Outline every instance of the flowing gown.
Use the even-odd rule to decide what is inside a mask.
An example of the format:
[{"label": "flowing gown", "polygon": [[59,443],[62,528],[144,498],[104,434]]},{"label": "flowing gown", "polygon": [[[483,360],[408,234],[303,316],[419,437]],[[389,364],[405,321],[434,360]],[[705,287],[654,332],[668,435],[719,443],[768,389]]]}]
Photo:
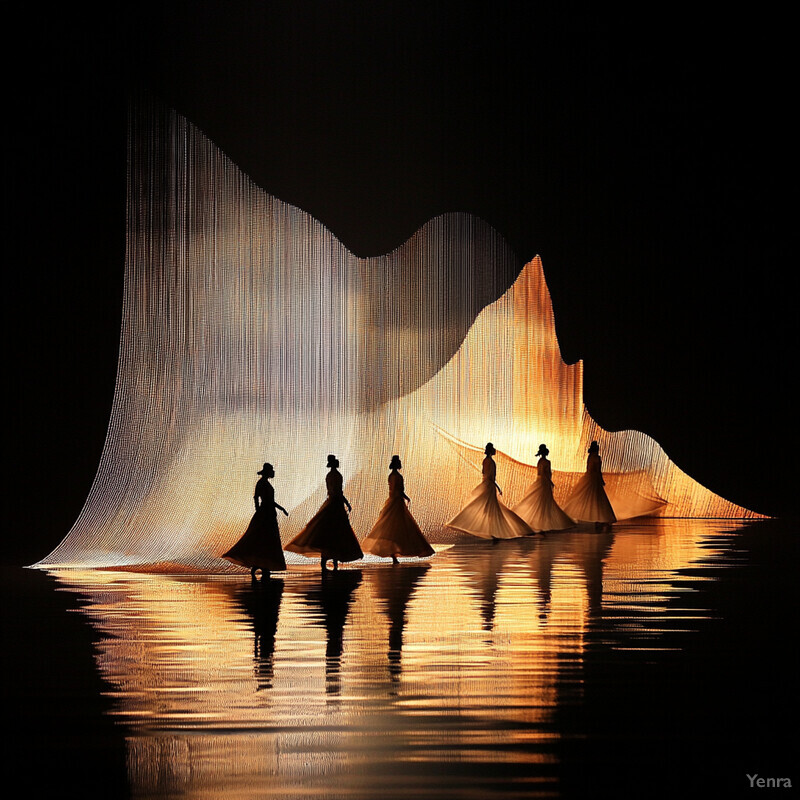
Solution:
[{"label": "flowing gown", "polygon": [[286,545],[285,550],[305,555],[318,554],[326,560],[332,559],[343,562],[355,561],[363,557],[363,553],[350,523],[344,504],[342,475],[333,467],[326,476],[326,485],[328,496],[318,511],[299,534]]},{"label": "flowing gown", "polygon": [[407,507],[404,494],[404,478],[398,471],[392,470],[388,476],[389,495],[374,526],[362,543],[363,550],[379,557],[400,556],[408,556],[425,557],[433,555],[434,551],[426,539]]},{"label": "flowing gown", "polygon": [[537,464],[537,477],[522,500],[512,510],[525,521],[535,532],[564,530],[573,526],[574,522],[560,507],[556,502],[553,496],[553,486],[551,464],[547,458],[541,457]]},{"label": "flowing gown", "polygon": [[587,466],[585,474],[580,478],[563,509],[570,517],[579,521],[589,522],[612,523],[617,520],[604,488],[600,456],[594,453],[590,453],[587,459]]},{"label": "flowing gown", "polygon": [[483,480],[472,492],[465,507],[445,526],[485,539],[507,539],[516,538],[534,533],[528,524],[499,500],[495,481],[496,475],[496,464],[490,455],[485,457],[482,468]]},{"label": "flowing gown", "polygon": [[222,556],[233,563],[250,568],[260,568],[267,571],[286,570],[286,565],[281,543],[274,498],[274,489],[267,479],[263,477],[256,484],[255,494],[261,501],[246,531],[236,544]]}]

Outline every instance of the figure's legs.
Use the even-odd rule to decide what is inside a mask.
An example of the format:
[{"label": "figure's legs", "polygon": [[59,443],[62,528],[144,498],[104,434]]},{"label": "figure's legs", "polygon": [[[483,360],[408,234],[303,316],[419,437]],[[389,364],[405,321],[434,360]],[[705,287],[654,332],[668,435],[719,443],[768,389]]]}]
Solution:
[{"label": "figure's legs", "polygon": [[333,567],[334,571],[338,571],[338,561],[335,559],[333,559]]},{"label": "figure's legs", "polygon": [[327,568],[326,565],[327,560],[324,554],[321,554],[320,561],[320,566],[322,571],[326,571]]},{"label": "figure's legs", "polygon": [[256,582],[257,578],[256,574],[257,568],[258,567],[251,567],[250,574],[251,572],[251,580]]},{"label": "figure's legs", "polygon": [[391,555],[393,565],[398,565],[399,563],[398,559],[396,554],[392,554],[392,557]]}]

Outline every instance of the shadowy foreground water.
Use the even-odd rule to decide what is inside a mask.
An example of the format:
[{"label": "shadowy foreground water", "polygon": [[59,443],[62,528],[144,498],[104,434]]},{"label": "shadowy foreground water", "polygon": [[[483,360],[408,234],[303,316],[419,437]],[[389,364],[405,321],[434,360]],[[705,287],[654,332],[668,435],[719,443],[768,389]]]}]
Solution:
[{"label": "shadowy foreground water", "polygon": [[751,777],[788,778],[799,786],[792,731],[795,727],[797,530],[793,522],[767,521],[747,526],[721,521],[662,520],[620,524],[611,534],[578,531],[532,539],[458,545],[440,551],[427,563],[364,565],[321,576],[317,567],[295,567],[263,584],[252,584],[248,576],[168,576],[109,571],[3,569],[3,642],[8,774],[24,774],[29,796],[192,798],[333,798],[718,797],[752,796]]}]

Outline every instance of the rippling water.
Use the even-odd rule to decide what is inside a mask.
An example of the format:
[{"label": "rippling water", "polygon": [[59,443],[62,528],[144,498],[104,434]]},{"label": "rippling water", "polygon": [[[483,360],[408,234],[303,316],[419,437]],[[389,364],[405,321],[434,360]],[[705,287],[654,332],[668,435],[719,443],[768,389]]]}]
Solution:
[{"label": "rippling water", "polygon": [[[124,732],[128,778],[132,795],[153,798],[501,798],[563,796],[568,774],[586,767],[596,741],[637,736],[622,723],[597,727],[604,714],[636,719],[633,708],[651,690],[640,683],[685,667],[681,654],[694,648],[700,627],[712,625],[717,612],[704,604],[704,588],[743,559],[731,544],[739,527],[734,523],[667,520],[617,525],[612,533],[571,532],[533,539],[464,544],[442,549],[428,562],[355,566],[321,575],[318,567],[297,567],[256,585],[247,577],[146,575],[126,572],[61,570],[53,573],[60,589],[77,595],[81,612],[99,638],[94,660],[107,688],[114,722]],[[664,719],[665,732],[674,733],[675,720]],[[655,703],[659,713],[669,716],[668,703]]]}]

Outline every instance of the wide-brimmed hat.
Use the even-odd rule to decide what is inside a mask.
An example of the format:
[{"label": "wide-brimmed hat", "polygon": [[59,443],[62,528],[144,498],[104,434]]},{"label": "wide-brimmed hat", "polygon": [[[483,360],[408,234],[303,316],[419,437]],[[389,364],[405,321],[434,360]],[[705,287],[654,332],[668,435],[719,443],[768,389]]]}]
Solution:
[{"label": "wide-brimmed hat", "polygon": [[536,454],[538,456],[542,456],[546,457],[549,453],[549,449],[547,447],[543,442],[542,444],[540,444],[539,448]]},{"label": "wide-brimmed hat", "polygon": [[274,473],[274,469],[273,467],[270,463],[266,462],[263,465],[262,469],[257,472],[257,474],[262,475],[266,473],[268,471],[273,471]]},{"label": "wide-brimmed hat", "polygon": [[327,457],[327,467],[331,468],[338,466],[339,462],[335,455],[329,454]]},{"label": "wide-brimmed hat", "polygon": [[401,469],[402,467],[401,461],[399,455],[393,455],[390,462],[389,469]]},{"label": "wide-brimmed hat", "polygon": [[485,450],[485,454],[489,455],[497,453],[494,447],[494,445],[490,442],[489,441],[486,445]]}]

